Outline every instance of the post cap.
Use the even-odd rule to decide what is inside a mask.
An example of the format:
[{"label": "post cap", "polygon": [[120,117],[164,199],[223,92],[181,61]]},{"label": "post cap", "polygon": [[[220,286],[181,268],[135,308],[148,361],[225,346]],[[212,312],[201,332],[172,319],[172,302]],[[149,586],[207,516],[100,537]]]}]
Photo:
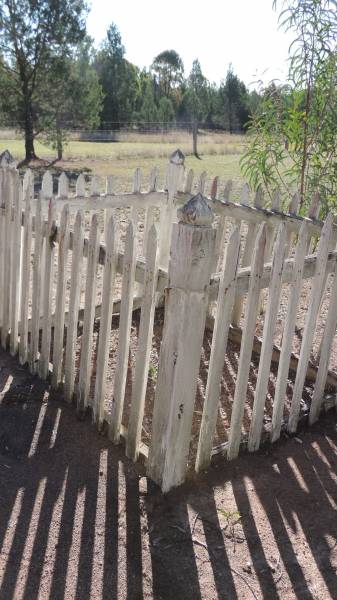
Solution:
[{"label": "post cap", "polygon": [[170,157],[170,162],[176,165],[184,165],[185,160],[185,156],[181,150],[179,149],[178,149],[172,153]]},{"label": "post cap", "polygon": [[214,217],[213,212],[208,203],[208,199],[199,193],[193,197],[182,207],[178,209],[177,214],[180,222],[181,222],[197,226],[209,226],[213,223]]},{"label": "post cap", "polygon": [[1,153],[0,156],[0,167],[15,167],[16,165],[14,157],[12,156],[10,152],[7,149]]}]

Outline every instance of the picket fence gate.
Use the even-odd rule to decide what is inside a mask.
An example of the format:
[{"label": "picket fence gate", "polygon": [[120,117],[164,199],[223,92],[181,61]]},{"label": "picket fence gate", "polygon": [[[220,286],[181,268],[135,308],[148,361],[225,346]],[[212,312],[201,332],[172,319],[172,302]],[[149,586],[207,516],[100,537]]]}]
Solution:
[{"label": "picket fence gate", "polygon": [[[337,311],[337,228],[330,213],[323,223],[318,220],[319,198],[314,196],[307,219],[297,215],[299,196],[294,194],[285,213],[281,211],[279,192],[275,192],[268,209],[260,189],[250,205],[248,185],[243,187],[240,204],[230,201],[231,181],[226,184],[223,198],[219,198],[219,177],[212,181],[208,198],[205,194],[206,174],[202,174],[193,189],[193,171],[185,172],[183,153],[175,151],[168,166],[164,190],[158,190],[158,171],[152,170],[147,192],[142,191],[141,171],[135,170],[132,193],[113,193],[114,179],[107,177],[105,193],[101,193],[99,178],[93,176],[89,193],[83,175],[77,179],[75,194],[70,194],[67,176],[59,176],[57,193],[53,193],[53,179],[47,170],[39,193],[35,195],[33,174],[27,170],[23,179],[5,156],[0,164],[0,306],[1,346],[43,379],[50,378],[52,389],[62,388],[65,400],[76,403],[79,413],[91,408],[92,417],[99,429],[105,428],[114,444],[124,439],[127,456],[136,462],[140,455],[145,459],[148,475],[166,492],[185,480],[190,457],[190,446],[199,370],[205,329],[212,330],[210,357],[196,451],[193,460],[196,472],[209,467],[212,455],[220,453],[230,459],[236,458],[244,440],[250,452],[257,450],[266,437],[275,443],[283,427],[293,434],[298,428],[303,389],[307,380],[313,382],[309,421],[315,422],[324,403],[326,387],[337,390],[337,373],[328,369],[331,350],[336,341]],[[228,339],[239,344],[239,359],[227,438],[215,448],[214,437],[219,417],[219,396]],[[164,319],[152,416],[152,432],[149,445],[143,444],[142,435],[156,308],[164,304]],[[130,351],[132,315],[139,308],[140,314],[127,424],[123,423]],[[260,355],[248,435],[245,440],[242,431],[252,353]],[[292,349],[302,286],[305,280],[311,280],[299,356]],[[329,292],[317,363],[311,361],[316,322],[319,317],[326,288]],[[264,416],[272,362],[278,364],[270,427],[266,427]],[[274,342],[282,290],[287,289],[287,307],[280,348]],[[290,371],[295,373],[289,416],[285,418],[285,400]],[[113,353],[116,366],[112,392],[106,401],[109,361]],[[118,315],[118,346],[112,349],[110,335],[113,315]],[[256,326],[260,313],[264,312],[262,339],[256,338]],[[99,321],[99,338],[93,358],[93,334]],[[261,290],[268,290],[268,299],[262,298]],[[124,216],[120,222],[116,210]]]}]

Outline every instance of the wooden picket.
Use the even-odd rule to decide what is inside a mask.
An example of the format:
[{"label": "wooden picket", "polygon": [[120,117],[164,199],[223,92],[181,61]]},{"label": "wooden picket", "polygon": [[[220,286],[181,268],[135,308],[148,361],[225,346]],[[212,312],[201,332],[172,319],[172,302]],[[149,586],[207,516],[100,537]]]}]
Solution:
[{"label": "wooden picket", "polygon": [[80,413],[88,406],[90,386],[90,381],[92,369],[92,349],[93,329],[95,313],[96,286],[100,238],[99,225],[97,214],[95,212],[92,217],[90,228],[90,235],[88,249],[88,255],[86,279],[84,314],[82,339],[78,391],[77,408]]},{"label": "wooden picket", "polygon": [[127,456],[133,460],[138,459],[138,452],[141,436],[141,430],[143,418],[146,389],[152,340],[153,325],[154,319],[157,282],[158,260],[158,246],[157,231],[154,224],[150,231],[147,239],[146,262],[146,267],[144,283],[144,291],[141,312],[138,346],[136,360],[135,377],[133,388],[129,420],[126,452]]},{"label": "wooden picket", "polygon": [[75,359],[77,332],[78,318],[80,303],[80,289],[83,259],[84,233],[84,215],[79,211],[76,216],[73,235],[72,258],[70,295],[67,332],[65,356],[65,398],[68,402],[72,401],[74,393],[75,371]]},{"label": "wooden picket", "polygon": [[[28,313],[30,284],[31,262],[32,230],[31,199],[31,191],[27,185],[25,192],[25,215],[23,241],[22,264],[22,279],[21,302],[20,328],[19,331],[20,336],[19,353],[19,359],[22,365],[28,361]],[[17,223],[17,236],[21,238],[21,223]],[[18,331],[14,331],[17,340]],[[21,217],[21,209],[20,211],[20,219]]]},{"label": "wooden picket", "polygon": [[46,379],[49,371],[50,346],[51,342],[51,326],[53,283],[54,260],[55,250],[55,244],[54,240],[55,230],[55,204],[53,200],[50,200],[49,205],[47,233],[44,242],[44,273],[42,273],[42,278],[41,291],[43,294],[43,301],[42,306],[43,310],[42,321],[42,330],[41,351],[39,361],[39,374],[42,379]]},{"label": "wooden picket", "polygon": [[258,376],[256,384],[253,411],[249,434],[248,445],[249,451],[254,451],[259,448],[263,421],[263,413],[265,402],[270,371],[274,335],[282,285],[282,274],[284,265],[286,234],[285,225],[281,225],[278,232],[274,249],[270,283],[268,304],[263,331],[263,339],[259,367]]},{"label": "wooden picket", "polygon": [[97,356],[96,378],[94,404],[93,417],[101,428],[104,418],[104,405],[107,367],[109,352],[110,333],[113,303],[113,293],[117,262],[117,256],[118,240],[115,222],[112,215],[106,229],[107,235],[107,243],[104,270],[104,274],[102,298],[102,306],[99,342]]},{"label": "wooden picket", "polygon": [[308,230],[307,225],[303,223],[299,236],[295,254],[293,272],[294,270],[294,277],[290,287],[289,298],[283,336],[282,346],[276,384],[275,391],[272,421],[272,433],[271,438],[274,443],[280,436],[283,410],[287,384],[292,344],[295,328],[298,304],[302,282],[305,254],[308,238]]},{"label": "wooden picket", "polygon": [[120,442],[120,434],[124,400],[129,354],[131,324],[133,301],[133,294],[135,277],[136,251],[135,227],[133,221],[131,220],[128,227],[125,244],[123,267],[122,298],[120,312],[119,335],[118,355],[116,373],[114,385],[112,409],[110,420],[110,439],[115,443]]},{"label": "wooden picket", "polygon": [[231,233],[226,250],[226,254],[221,278],[219,286],[218,303],[214,329],[206,392],[201,425],[200,429],[196,463],[196,472],[205,469],[209,465],[211,457],[212,443],[216,424],[219,396],[220,381],[222,373],[230,323],[230,317],[232,313],[236,288],[236,276],[238,265],[240,245],[240,230],[237,225]]},{"label": "wooden picket", "polygon": [[[53,351],[53,362],[52,387],[57,388],[62,379],[62,361],[64,333],[65,311],[65,300],[67,276],[67,265],[69,249],[69,236],[70,232],[69,213],[69,209],[66,205],[62,211],[60,223],[58,242],[58,248],[59,248],[57,273],[58,277],[56,293],[56,304],[54,330]],[[66,185],[65,180],[62,185]]]},{"label": "wooden picket", "polygon": [[232,411],[227,453],[227,459],[233,459],[238,455],[241,438],[241,426],[243,417],[249,373],[253,345],[253,341],[258,311],[260,292],[260,281],[263,270],[263,263],[266,239],[266,227],[263,223],[259,229],[255,244],[252,262],[251,274],[245,316],[245,323],[243,333],[235,392]]}]

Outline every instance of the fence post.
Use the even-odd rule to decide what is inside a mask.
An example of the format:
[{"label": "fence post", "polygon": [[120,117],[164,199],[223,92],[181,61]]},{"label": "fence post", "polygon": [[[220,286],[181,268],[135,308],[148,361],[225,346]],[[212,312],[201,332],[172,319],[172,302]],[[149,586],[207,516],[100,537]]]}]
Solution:
[{"label": "fence post", "polygon": [[164,331],[160,354],[159,369],[153,417],[152,440],[149,454],[148,467],[148,475],[161,486],[164,492],[184,481],[187,463],[197,382],[208,301],[208,294],[215,239],[215,230],[212,226],[213,214],[205,198],[199,193],[178,211],[179,223],[173,225],[173,230],[169,271],[169,284],[166,291]]},{"label": "fence post", "polygon": [[160,218],[160,233],[159,238],[160,242],[159,253],[159,266],[167,270],[169,259],[169,255],[171,242],[173,222],[175,214],[175,198],[177,190],[181,187],[184,174],[184,166],[185,156],[179,149],[172,153],[168,167],[167,174],[167,190],[168,194],[167,201],[167,205],[161,209]]}]

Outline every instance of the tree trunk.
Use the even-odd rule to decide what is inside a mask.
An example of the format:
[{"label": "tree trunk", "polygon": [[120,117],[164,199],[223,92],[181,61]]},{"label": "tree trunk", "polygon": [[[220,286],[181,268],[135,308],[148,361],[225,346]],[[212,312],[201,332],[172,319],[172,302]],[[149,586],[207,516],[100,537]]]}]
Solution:
[{"label": "tree trunk", "polygon": [[196,158],[200,159],[200,157],[198,154],[197,146],[198,128],[198,122],[196,118],[195,120],[194,118],[192,127],[193,145],[193,153]]},{"label": "tree trunk", "polygon": [[62,135],[62,131],[60,127],[57,127],[57,134],[56,132],[57,138],[57,156],[58,160],[62,160],[63,156],[63,150]]},{"label": "tree trunk", "polygon": [[33,121],[31,112],[30,107],[27,106],[25,116],[25,161],[28,162],[31,160],[38,159],[35,153],[34,144],[34,134]]}]

